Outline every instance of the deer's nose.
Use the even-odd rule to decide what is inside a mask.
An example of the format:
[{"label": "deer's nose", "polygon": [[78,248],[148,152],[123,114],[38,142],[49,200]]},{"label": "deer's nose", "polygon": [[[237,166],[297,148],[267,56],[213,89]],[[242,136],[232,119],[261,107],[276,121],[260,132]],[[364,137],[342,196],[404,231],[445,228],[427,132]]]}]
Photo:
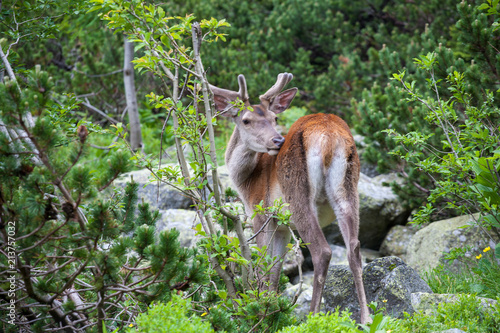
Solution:
[{"label": "deer's nose", "polygon": [[272,140],[275,145],[279,148],[281,148],[281,147],[285,141],[285,138],[281,136],[277,136],[279,137],[274,137]]}]

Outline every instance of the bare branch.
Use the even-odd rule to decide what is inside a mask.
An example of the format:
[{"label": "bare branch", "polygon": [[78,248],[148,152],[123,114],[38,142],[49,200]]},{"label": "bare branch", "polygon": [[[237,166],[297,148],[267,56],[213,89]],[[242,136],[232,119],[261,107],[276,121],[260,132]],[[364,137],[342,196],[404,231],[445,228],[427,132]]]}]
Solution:
[{"label": "bare branch", "polygon": [[118,124],[119,122],[116,120],[107,115],[106,113],[98,109],[92,105],[87,101],[80,100],[81,104],[91,111],[98,114],[109,121],[114,124]]}]

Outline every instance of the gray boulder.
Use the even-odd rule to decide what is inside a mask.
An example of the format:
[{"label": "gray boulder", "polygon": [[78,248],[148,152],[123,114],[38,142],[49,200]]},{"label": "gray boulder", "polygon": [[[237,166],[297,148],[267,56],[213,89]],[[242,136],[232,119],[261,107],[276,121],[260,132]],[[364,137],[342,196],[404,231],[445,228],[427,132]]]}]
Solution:
[{"label": "gray boulder", "polygon": [[484,230],[476,226],[472,226],[473,220],[471,216],[461,216],[445,220],[434,222],[415,233],[409,243],[407,251],[407,263],[420,273],[431,270],[436,267],[441,263],[447,264],[451,269],[459,269],[459,263],[448,262],[442,258],[454,248],[463,248],[470,245],[471,249],[466,255],[470,257],[480,254],[485,247],[489,246],[493,248],[499,238],[494,235],[487,235]]},{"label": "gray boulder", "polygon": [[347,256],[347,249],[343,246],[336,245],[330,244],[330,247],[332,251],[332,255],[329,266],[332,267],[338,265],[348,265]]},{"label": "gray boulder", "polygon": [[[302,283],[301,291],[295,303],[297,306],[293,311],[294,315],[299,319],[304,319],[309,314],[310,310],[310,306],[312,298],[313,289],[312,284]],[[288,285],[283,294],[291,300],[293,300],[299,288],[299,284],[295,285],[288,284]]]},{"label": "gray boulder", "polygon": [[[404,209],[397,197],[389,186],[385,186],[382,184],[400,180],[396,174],[387,174],[381,175],[371,178],[361,173],[360,180],[358,186],[360,201],[360,228],[359,237],[362,247],[378,250],[385,237],[391,228],[396,225],[405,224],[410,214],[409,210]],[[329,243],[339,244],[343,244],[343,240],[336,219],[332,224],[323,229]]]},{"label": "gray boulder", "polygon": [[[143,201],[148,203],[155,209],[161,210],[174,209],[192,209],[193,204],[192,200],[173,187],[161,182],[151,181],[153,178],[150,171],[147,169],[141,169],[143,170],[133,171],[125,174],[113,182],[115,185],[123,187],[133,179],[133,181],[139,184],[138,194],[139,202]],[[230,181],[226,166],[218,167],[219,178],[224,189],[230,185]],[[212,183],[211,175],[208,182]],[[178,164],[169,164],[172,166],[176,166]]]},{"label": "gray boulder", "polygon": [[179,231],[179,237],[180,245],[184,247],[190,247],[195,246],[197,240],[195,235],[196,231],[193,229],[200,221],[195,211],[179,209],[169,209],[167,210],[160,210],[161,215],[161,219],[156,223],[156,230],[158,233],[164,230],[169,230],[174,228]]},{"label": "gray boulder", "polygon": [[418,230],[416,226],[410,225],[405,226],[397,225],[392,227],[382,243],[379,251],[381,255],[386,256],[397,256],[404,260],[406,255],[408,246],[411,239]]},{"label": "gray boulder", "polygon": [[143,170],[133,171],[125,174],[113,182],[117,186],[125,187],[126,183],[133,181],[139,184],[138,194],[139,202],[143,201],[149,203],[151,207],[158,210],[179,209],[190,209],[193,204],[192,200],[184,195],[179,191],[172,187],[161,182],[151,182],[151,172],[147,169],[141,169]]},{"label": "gray boulder", "polygon": [[[363,272],[363,279],[367,300],[367,302],[376,301],[386,307],[388,314],[394,317],[402,317],[403,312],[413,313],[413,309],[411,305],[411,294],[417,292],[423,292],[432,293],[431,289],[418,275],[412,268],[407,265],[398,257],[383,257],[375,260],[364,267]],[[349,310],[352,314],[352,318],[359,320],[360,309],[354,285],[352,274],[348,266],[336,266],[329,269],[324,291],[325,307],[325,311],[333,311],[338,305],[343,310]]]},{"label": "gray boulder", "polygon": [[[336,245],[330,244],[330,247],[332,251],[332,256],[329,267],[332,267],[338,265],[348,265],[347,254],[347,249],[343,246]],[[376,259],[380,257],[380,252],[369,249],[362,248],[360,249],[362,260],[363,265]]]}]

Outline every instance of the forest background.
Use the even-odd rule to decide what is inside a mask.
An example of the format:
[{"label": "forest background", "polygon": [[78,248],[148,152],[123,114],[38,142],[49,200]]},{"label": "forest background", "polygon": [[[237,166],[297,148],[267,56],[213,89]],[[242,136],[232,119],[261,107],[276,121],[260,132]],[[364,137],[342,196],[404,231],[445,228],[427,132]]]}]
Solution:
[{"label": "forest background", "polygon": [[[131,39],[141,21],[119,21],[121,13],[132,8],[123,1],[3,1],[0,8],[2,61],[0,68],[1,125],[10,132],[2,131],[0,202],[4,234],[3,247],[8,247],[8,221],[16,221],[17,271],[23,277],[18,292],[27,292],[22,314],[33,327],[68,327],[67,314],[77,310],[81,317],[71,322],[104,331],[111,317],[111,328],[126,326],[154,300],[168,301],[179,282],[188,281],[193,289],[207,282],[203,259],[196,250],[179,251],[174,231],[158,242],[151,233],[158,214],[137,202],[134,182],[124,191],[105,192],[119,175],[135,167],[152,167],[166,148],[177,145],[175,132],[189,142],[190,136],[179,129],[175,114],[192,106],[175,108],[161,97],[178,84],[182,92],[175,102],[190,100],[181,82],[165,83],[165,77],[137,61],[131,78],[130,58],[134,57],[158,64],[153,43]],[[197,80],[183,85],[197,97],[196,84],[203,88],[203,77],[216,86],[235,90],[237,73],[246,75],[250,96],[257,96],[271,86],[279,72],[291,72],[300,93],[280,123],[287,128],[299,115],[322,112],[337,114],[346,120],[356,134],[365,136],[362,159],[376,169],[370,172],[398,172],[405,181],[391,186],[407,208],[415,209],[414,220],[421,222],[467,213],[481,212],[476,222],[495,231],[500,226],[497,211],[500,200],[498,109],[500,42],[497,29],[498,1],[323,1],[184,1],[160,2],[136,15],[147,21],[147,16],[179,17],[167,35],[184,40],[187,48],[193,48],[190,33],[193,21],[207,20],[201,27],[210,33],[201,50],[204,70]],[[236,323],[237,327],[223,326],[224,318],[251,317],[251,303],[241,314],[234,303],[236,294],[223,297],[218,289],[206,291],[233,304],[232,310],[211,313],[208,318],[214,328],[228,330],[275,330],[291,324],[282,303],[266,303],[268,308],[276,306],[283,311],[283,317],[264,316],[269,322],[256,318]],[[206,153],[214,164],[222,162],[223,148],[231,132],[229,123],[218,119],[213,143],[216,151],[193,150],[194,159]],[[83,294],[92,306],[85,306],[65,293],[79,279]],[[111,262],[108,258],[121,256],[132,246],[139,255],[133,263]],[[177,185],[190,192],[208,185],[188,181],[183,169]],[[109,282],[120,275],[120,266],[129,269],[121,290]],[[143,277],[140,263],[152,263],[153,273]],[[136,273],[150,283],[136,287],[131,276]],[[56,301],[67,305],[59,314],[48,310]],[[27,112],[36,118],[34,128],[22,123]],[[119,238],[120,232],[134,233],[135,243]],[[119,244],[107,253],[102,251],[102,244]],[[215,241],[203,247],[220,254],[222,250],[213,248]],[[171,181],[175,170],[163,170],[163,174]],[[62,256],[70,242],[73,251],[69,257]],[[99,202],[97,193],[106,193],[107,198]],[[78,276],[89,268],[87,280]],[[164,253],[174,254],[165,264]],[[196,117],[201,123],[196,130],[209,125]],[[191,195],[203,202],[203,194]],[[217,272],[223,281],[225,268]],[[182,46],[173,53],[184,55]],[[10,289],[5,279],[4,295]],[[160,285],[167,280],[169,289]],[[211,172],[205,166],[203,176]],[[174,261],[181,263],[166,269]],[[54,271],[61,275],[49,278]]]}]

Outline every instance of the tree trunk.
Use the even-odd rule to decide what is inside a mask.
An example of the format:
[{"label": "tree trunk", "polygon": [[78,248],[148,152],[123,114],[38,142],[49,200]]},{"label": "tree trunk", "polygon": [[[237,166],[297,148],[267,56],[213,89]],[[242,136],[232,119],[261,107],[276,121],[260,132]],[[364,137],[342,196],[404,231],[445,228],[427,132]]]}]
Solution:
[{"label": "tree trunk", "polygon": [[134,44],[128,41],[127,36],[124,36],[124,85],[125,89],[130,128],[130,144],[132,149],[136,151],[143,148],[141,130],[135,86],[134,70],[132,61],[134,57]]}]

